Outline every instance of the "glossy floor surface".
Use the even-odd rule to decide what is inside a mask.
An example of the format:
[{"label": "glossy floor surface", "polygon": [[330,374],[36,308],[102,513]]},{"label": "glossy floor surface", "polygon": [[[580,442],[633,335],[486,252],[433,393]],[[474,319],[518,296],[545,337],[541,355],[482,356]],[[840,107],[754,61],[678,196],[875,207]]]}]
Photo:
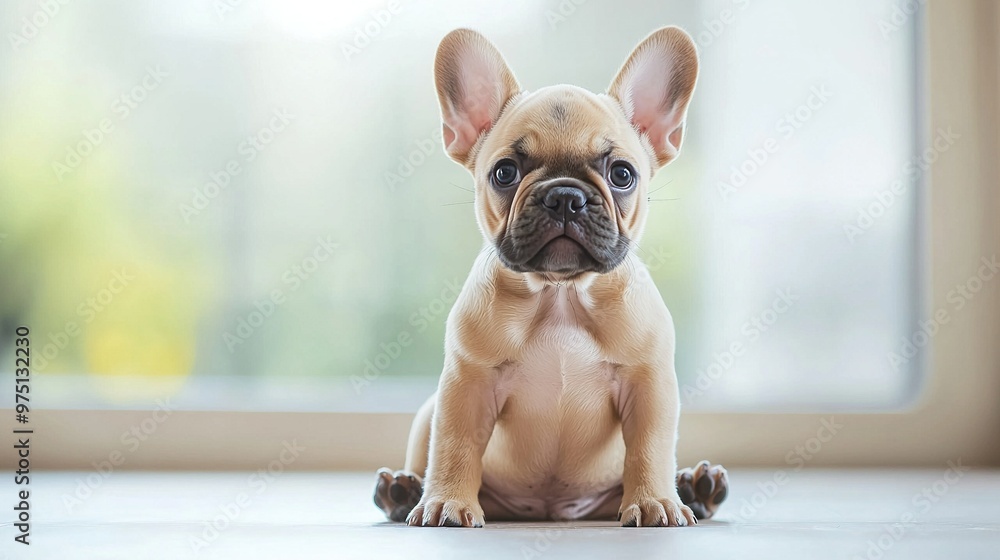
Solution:
[{"label": "glossy floor surface", "polygon": [[[151,473],[43,472],[32,475],[30,547],[15,544],[10,512],[0,518],[0,558],[144,559],[219,558],[434,559],[691,558],[767,558],[851,559],[1000,558],[1000,472],[968,470],[958,465],[934,470],[731,470],[731,495],[716,519],[690,528],[625,529],[613,523],[488,523],[486,529],[412,528],[385,522],[370,500],[374,473]],[[12,479],[3,483],[6,504],[15,497]]]}]

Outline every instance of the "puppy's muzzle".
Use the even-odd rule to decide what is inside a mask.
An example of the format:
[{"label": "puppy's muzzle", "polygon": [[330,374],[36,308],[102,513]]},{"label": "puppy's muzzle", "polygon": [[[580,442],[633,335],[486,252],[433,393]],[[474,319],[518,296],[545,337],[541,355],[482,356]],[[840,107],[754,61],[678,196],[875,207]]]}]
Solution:
[{"label": "puppy's muzzle", "polygon": [[511,269],[520,272],[545,272],[571,276],[587,271],[606,272],[615,267],[624,257],[628,242],[618,233],[615,222],[603,197],[597,188],[577,178],[562,176],[535,183],[524,205],[507,232],[498,239],[498,253],[502,262]]}]

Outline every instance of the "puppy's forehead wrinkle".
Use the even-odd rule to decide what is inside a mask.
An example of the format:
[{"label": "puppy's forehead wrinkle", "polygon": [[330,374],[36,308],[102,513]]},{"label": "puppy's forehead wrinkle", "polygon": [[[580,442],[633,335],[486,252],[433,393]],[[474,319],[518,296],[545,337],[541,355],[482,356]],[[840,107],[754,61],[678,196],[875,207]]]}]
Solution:
[{"label": "puppy's forehead wrinkle", "polygon": [[527,155],[525,148],[525,137],[521,136],[513,142],[511,143],[510,148],[513,152],[519,155]]},{"label": "puppy's forehead wrinkle", "polygon": [[606,131],[602,130],[590,133],[584,132],[578,132],[574,134],[554,134],[552,129],[542,123],[535,126],[529,125],[527,131],[509,144],[501,147],[500,151],[494,155],[494,159],[501,157],[503,152],[513,153],[523,157],[545,161],[549,161],[557,159],[583,159],[589,161],[605,156],[613,152],[618,148],[617,144],[607,137]]},{"label": "puppy's forehead wrinkle", "polygon": [[612,109],[600,96],[574,86],[551,86],[529,94],[522,95],[508,112],[501,128],[520,131],[521,145],[531,155],[562,149],[577,151],[598,152],[605,149],[604,143],[621,131],[622,125],[628,126],[621,113]]}]

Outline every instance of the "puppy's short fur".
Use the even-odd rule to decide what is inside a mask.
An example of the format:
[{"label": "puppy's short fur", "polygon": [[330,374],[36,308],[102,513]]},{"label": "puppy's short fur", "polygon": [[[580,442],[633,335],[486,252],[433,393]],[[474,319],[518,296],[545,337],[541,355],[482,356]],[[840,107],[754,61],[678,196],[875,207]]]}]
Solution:
[{"label": "puppy's short fur", "polygon": [[448,318],[444,368],[437,391],[420,410],[412,426],[404,471],[379,470],[374,502],[392,519],[413,525],[481,527],[487,519],[620,519],[624,526],[678,526],[711,516],[727,494],[726,470],[703,462],[678,474],[675,457],[679,401],[674,365],[675,336],[671,316],[635,251],[647,217],[647,191],[652,174],[678,156],[698,69],[697,51],[690,37],[678,27],[666,27],[653,32],[634,49],[604,95],[563,84],[525,93],[493,44],[474,31],[459,29],[444,37],[437,52],[435,71],[447,154],[470,171],[475,181],[475,213],[486,242]]}]

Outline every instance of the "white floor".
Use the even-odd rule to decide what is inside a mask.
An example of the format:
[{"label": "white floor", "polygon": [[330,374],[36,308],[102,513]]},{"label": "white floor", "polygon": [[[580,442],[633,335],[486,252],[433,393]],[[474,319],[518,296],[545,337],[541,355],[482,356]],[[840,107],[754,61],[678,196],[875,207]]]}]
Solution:
[{"label": "white floor", "polygon": [[244,473],[110,473],[35,473],[32,478],[31,547],[15,544],[10,507],[15,495],[11,479],[1,485],[5,513],[0,520],[0,558],[128,559],[233,558],[415,559],[572,558],[768,558],[849,559],[1000,558],[1000,472],[970,471],[959,475],[941,470],[892,471],[813,471],[731,470],[732,490],[717,519],[691,528],[623,529],[612,523],[489,523],[485,529],[411,528],[384,522],[371,501],[373,473],[287,473],[276,476]]}]

